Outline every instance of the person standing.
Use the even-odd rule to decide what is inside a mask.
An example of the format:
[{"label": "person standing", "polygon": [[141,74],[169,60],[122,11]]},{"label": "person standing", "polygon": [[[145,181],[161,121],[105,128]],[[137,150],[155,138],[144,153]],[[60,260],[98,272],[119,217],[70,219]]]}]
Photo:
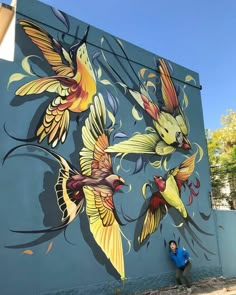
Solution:
[{"label": "person standing", "polygon": [[172,241],[169,241],[169,254],[171,259],[175,264],[177,268],[176,271],[176,279],[177,283],[179,286],[184,285],[186,285],[187,289],[188,292],[191,293],[191,286],[190,282],[187,277],[187,275],[191,269],[191,264],[189,260],[189,254],[186,250],[182,248],[178,248],[176,243],[174,240],[170,240]]}]

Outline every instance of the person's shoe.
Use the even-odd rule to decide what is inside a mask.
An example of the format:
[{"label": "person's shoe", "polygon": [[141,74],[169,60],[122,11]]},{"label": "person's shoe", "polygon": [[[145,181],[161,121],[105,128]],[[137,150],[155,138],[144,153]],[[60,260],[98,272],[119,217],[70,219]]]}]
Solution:
[{"label": "person's shoe", "polygon": [[191,287],[187,287],[187,293],[190,294],[192,293],[192,291]]}]

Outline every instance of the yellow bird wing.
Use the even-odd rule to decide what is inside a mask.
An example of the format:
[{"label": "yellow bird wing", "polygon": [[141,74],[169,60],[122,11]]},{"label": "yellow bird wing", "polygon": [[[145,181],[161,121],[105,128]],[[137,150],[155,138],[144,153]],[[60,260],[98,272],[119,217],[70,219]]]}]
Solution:
[{"label": "yellow bird wing", "polygon": [[161,193],[163,197],[167,202],[170,205],[179,211],[181,215],[185,218],[187,217],[187,212],[185,206],[180,197],[180,193],[175,179],[173,175],[169,175],[166,181],[166,189],[162,192]]},{"label": "yellow bird wing", "polygon": [[179,106],[178,111],[178,113],[175,118],[178,123],[178,125],[180,128],[182,132],[185,136],[187,136],[189,132],[189,123],[182,109]]},{"label": "yellow bird wing", "polygon": [[176,148],[172,146],[167,144],[163,141],[159,141],[156,146],[155,150],[157,155],[165,156],[166,155],[173,153],[176,149]]},{"label": "yellow bird wing", "polygon": [[45,137],[48,136],[48,144],[52,144],[53,149],[58,143],[60,140],[63,144],[65,141],[68,133],[70,122],[70,113],[68,109],[69,106],[67,101],[66,100],[61,98],[62,97],[57,97],[51,102],[47,108],[43,118],[42,123],[38,129],[36,134],[39,139],[38,138],[39,143],[42,142]]},{"label": "yellow bird wing", "polygon": [[55,71],[57,75],[72,77],[74,76],[74,69],[72,65],[72,61],[68,53],[61,45],[58,41],[51,36],[48,32],[32,22],[27,20],[20,20],[19,22],[25,32],[29,37],[32,41],[42,52],[44,56],[51,66],[54,71]]},{"label": "yellow bird wing", "polygon": [[65,97],[69,95],[70,91],[70,87],[74,85],[76,82],[75,80],[67,77],[57,76],[53,76],[51,77],[46,77],[37,79],[29,82],[20,87],[16,92],[16,95],[22,96],[34,94],[39,94],[45,92],[43,91],[47,91],[51,93],[56,93],[63,97]]},{"label": "yellow bird wing", "polygon": [[177,94],[173,83],[169,72],[166,64],[164,60],[163,59],[159,59],[160,63],[159,70],[160,71],[161,87],[162,94],[166,110],[167,109],[172,115],[174,111],[179,105]]},{"label": "yellow bird wing", "polygon": [[29,82],[22,86],[16,91],[16,95],[25,96],[23,95],[39,94],[46,91],[59,94],[60,96],[54,99],[49,105],[46,110],[43,118],[42,123],[38,129],[36,134],[40,143],[48,134],[48,143],[51,144],[52,142],[52,147],[55,147],[60,140],[63,144],[65,142],[69,127],[69,122],[70,116],[69,109],[72,103],[72,102],[65,98],[70,94],[70,87],[77,83],[72,79],[67,77],[55,76],[53,77],[48,77],[42,78]]},{"label": "yellow bird wing", "polygon": [[135,154],[139,153],[146,154],[156,154],[155,149],[157,144],[160,139],[157,133],[151,133],[147,134],[137,134],[131,137],[130,139],[122,141],[121,142],[108,147],[105,151],[109,153],[131,153]]},{"label": "yellow bird wing", "polygon": [[98,174],[102,171],[103,173],[112,174],[112,166],[111,159],[110,155],[105,152],[105,150],[109,145],[108,135],[107,137],[104,130],[106,122],[106,109],[104,101],[102,95],[99,93],[94,99],[94,104],[90,106],[90,112],[88,117],[85,121],[85,124],[82,129],[82,137],[84,146],[80,153],[80,164],[81,170],[83,174],[88,176]]},{"label": "yellow bird wing", "polygon": [[160,58],[160,66],[159,66],[161,82],[161,89],[164,102],[165,106],[165,109],[172,114],[175,112],[175,118],[177,122],[179,127],[184,135],[188,135],[189,131],[189,124],[185,116],[183,111],[179,105],[178,97],[168,69],[166,64],[164,60]]},{"label": "yellow bird wing", "polygon": [[196,151],[196,153],[189,157],[185,160],[178,166],[170,171],[169,174],[174,176],[179,186],[189,178],[193,172],[195,168],[195,161],[197,153]]},{"label": "yellow bird wing", "polygon": [[147,90],[143,87],[145,86],[140,86],[140,88],[141,92],[136,91],[131,89],[129,89],[129,91],[132,96],[141,107],[155,120],[158,118],[160,110],[158,106],[152,101],[149,95]]},{"label": "yellow bird wing", "polygon": [[95,240],[102,250],[106,256],[120,275],[121,279],[125,279],[124,259],[122,242],[121,235],[121,231],[119,225],[114,216],[114,207],[111,190],[105,186],[101,186],[94,188],[88,186],[84,187],[84,191],[86,200],[86,212],[89,219],[90,230],[93,235]]},{"label": "yellow bird wing", "polygon": [[149,207],[147,210],[142,226],[141,232],[139,236],[138,237],[138,241],[140,244],[149,236],[156,231],[162,219],[166,213],[166,210],[164,205],[161,205],[161,206],[157,208],[154,211],[153,209]]}]

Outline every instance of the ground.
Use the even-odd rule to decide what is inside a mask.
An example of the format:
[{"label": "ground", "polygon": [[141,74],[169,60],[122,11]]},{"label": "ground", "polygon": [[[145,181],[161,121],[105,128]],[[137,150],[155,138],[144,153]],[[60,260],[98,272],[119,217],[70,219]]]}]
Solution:
[{"label": "ground", "polygon": [[[192,284],[192,289],[191,287],[192,293],[190,294],[207,295],[236,295],[236,277],[234,278],[229,279],[221,278],[211,278],[199,281]],[[189,294],[186,289],[182,290],[179,290],[175,287],[171,287],[167,288],[162,288],[158,290],[148,290],[145,292],[141,294],[135,294],[138,295],[180,295]]]}]

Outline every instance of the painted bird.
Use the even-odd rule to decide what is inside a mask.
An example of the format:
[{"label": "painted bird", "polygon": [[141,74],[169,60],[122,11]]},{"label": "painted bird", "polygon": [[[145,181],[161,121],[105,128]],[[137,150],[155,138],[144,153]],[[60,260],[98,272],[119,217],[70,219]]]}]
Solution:
[{"label": "painted bird", "polygon": [[[211,235],[200,228],[193,220],[189,215],[183,202],[181,198],[181,189],[183,185],[187,184],[187,182],[194,170],[195,164],[196,153],[191,156],[185,160],[178,166],[168,172],[166,177],[158,176],[154,176],[154,181],[159,191],[154,192],[150,198],[143,222],[142,227],[140,234],[138,238],[139,243],[141,244],[152,234],[157,230],[163,217],[169,212],[171,208],[174,208],[176,213],[178,213],[183,221],[182,227],[189,233],[197,244],[206,251],[208,250],[201,244],[199,239],[190,227],[189,224],[191,224],[197,231],[207,235]],[[172,218],[175,219],[174,213]],[[187,244],[188,242],[187,238],[186,240]]]},{"label": "painted bird", "polygon": [[[131,95],[135,100],[152,118],[154,127],[156,132],[149,134],[136,134],[129,139],[109,147],[106,151],[112,153],[114,152],[119,153],[137,153],[150,154],[167,155],[173,153],[178,148],[185,150],[190,150],[191,145],[187,137],[188,135],[188,124],[183,111],[179,104],[177,93],[166,64],[163,59],[159,59],[160,65],[159,67],[161,83],[161,88],[164,106],[160,107],[155,103],[152,100],[145,85],[140,82],[139,89],[132,89],[126,85],[116,70],[109,64],[110,68],[112,69],[122,82],[121,84]],[[138,79],[139,79],[132,66],[122,46],[119,44],[128,61],[133,72]]]},{"label": "painted bird", "polygon": [[57,227],[44,230],[24,231],[13,231],[21,233],[41,233],[53,231],[63,228],[73,221],[80,212],[85,201],[86,212],[89,222],[91,232],[95,240],[119,274],[122,280],[125,276],[123,249],[121,235],[121,230],[119,226],[119,220],[115,208],[113,198],[113,194],[125,184],[124,180],[113,172],[111,159],[110,155],[105,152],[105,150],[109,144],[108,136],[104,130],[106,123],[106,110],[103,98],[100,93],[94,99],[94,104],[90,106],[90,113],[82,129],[82,137],[84,146],[80,153],[80,161],[81,173],[76,168],[60,155],[43,147],[31,144],[24,144],[13,149],[5,156],[4,160],[16,149],[23,146],[32,146],[37,147],[47,152],[57,160],[61,166],[57,182],[55,188],[58,206],[62,212],[62,225]]},{"label": "painted bird", "polygon": [[22,96],[36,94],[40,94],[46,91],[57,95],[49,105],[46,110],[41,124],[36,133],[39,143],[43,141],[45,137],[48,137],[48,143],[55,147],[60,141],[64,143],[66,139],[68,132],[70,120],[70,111],[80,113],[88,109],[90,104],[93,102],[93,98],[96,93],[96,80],[94,72],[89,59],[86,44],[86,40],[89,30],[89,26],[84,37],[79,43],[72,46],[67,52],[59,42],[51,36],[48,32],[29,20],[20,20],[19,22],[25,32],[36,46],[41,50],[45,58],[56,75],[54,76],[40,78],[27,83],[19,88],[16,92],[16,95]]}]

